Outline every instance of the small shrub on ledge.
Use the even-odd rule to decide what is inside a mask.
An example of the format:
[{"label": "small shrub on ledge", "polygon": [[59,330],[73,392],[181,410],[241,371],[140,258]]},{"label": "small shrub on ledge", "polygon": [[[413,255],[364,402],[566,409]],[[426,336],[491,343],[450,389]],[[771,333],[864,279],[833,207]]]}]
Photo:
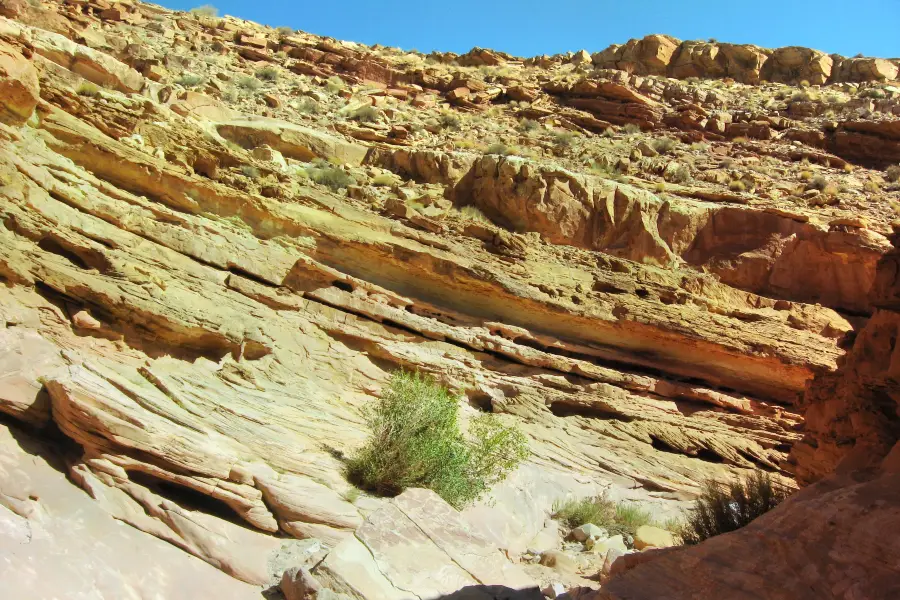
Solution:
[{"label": "small shrub on ledge", "polygon": [[360,488],[382,495],[394,496],[411,487],[421,487],[431,489],[456,508],[461,508],[482,496],[495,484],[507,477],[528,455],[526,438],[517,429],[503,425],[494,414],[486,414],[476,418],[470,423],[466,436],[460,431],[458,415],[458,399],[428,376],[400,371],[394,374],[382,397],[368,408],[365,416],[371,432],[366,444],[347,462],[347,478]]}]

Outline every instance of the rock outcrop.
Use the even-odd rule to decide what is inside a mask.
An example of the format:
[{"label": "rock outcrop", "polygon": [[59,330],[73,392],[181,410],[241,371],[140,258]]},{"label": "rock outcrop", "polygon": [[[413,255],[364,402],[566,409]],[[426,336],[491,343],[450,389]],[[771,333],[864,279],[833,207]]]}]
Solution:
[{"label": "rock outcrop", "polygon": [[900,522],[900,422],[898,415],[897,335],[900,324],[900,251],[894,249],[880,261],[872,299],[877,311],[855,339],[852,350],[843,358],[837,372],[815,378],[805,394],[805,436],[790,455],[800,482],[817,481],[741,530],[713,538],[697,546],[664,553],[632,567],[603,586],[602,592],[584,595],[597,600],[706,597],[810,599],[855,597],[864,598],[890,598],[900,593],[900,575],[895,567],[900,548],[895,537],[882,533],[895,530]]},{"label": "rock outcrop", "polygon": [[[10,533],[0,586],[20,596],[249,597],[281,586],[285,597],[371,599],[491,594],[595,584],[581,576],[613,572],[654,557],[677,582],[687,572],[678,558],[706,550],[650,550],[670,543],[665,532],[649,526],[638,536],[616,535],[572,558],[550,513],[560,500],[605,494],[665,520],[696,497],[701,482],[764,467],[788,487],[813,482],[859,455],[882,458],[892,446],[894,303],[890,230],[900,192],[886,167],[899,153],[897,94],[879,79],[895,77],[891,61],[845,60],[798,48],[775,50],[654,36],[600,53],[521,59],[481,48],[460,56],[407,53],[133,2],[0,2],[0,525]],[[458,513],[429,491],[411,490],[391,500],[355,489],[345,478],[345,462],[367,438],[364,413],[397,368],[427,372],[459,396],[462,426],[487,411],[526,436],[529,458],[485,498]],[[810,545],[826,527],[802,529],[791,520],[832,500],[849,507],[835,522],[885,529],[892,515],[853,504],[856,490],[891,500],[887,475],[842,487],[822,480],[755,527],[764,549],[767,531],[789,526]],[[881,570],[826,571],[826,575],[875,586]],[[716,568],[699,566],[705,586],[717,590]],[[719,86],[667,76],[733,78]],[[794,563],[783,561],[765,573],[774,582]],[[813,565],[840,545],[809,553]]]}]

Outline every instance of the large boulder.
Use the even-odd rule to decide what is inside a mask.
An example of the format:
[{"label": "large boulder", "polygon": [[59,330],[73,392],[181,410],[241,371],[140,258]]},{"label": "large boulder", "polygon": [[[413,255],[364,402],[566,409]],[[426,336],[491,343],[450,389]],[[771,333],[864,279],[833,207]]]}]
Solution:
[{"label": "large boulder", "polygon": [[821,85],[830,79],[834,61],[832,57],[820,51],[807,48],[793,46],[776,49],[763,66],[762,77],[766,80],[785,83],[799,83],[805,81],[813,85]]},{"label": "large boulder", "polygon": [[24,123],[31,115],[39,99],[39,86],[36,70],[30,61],[11,45],[0,42],[0,121],[15,125]]}]

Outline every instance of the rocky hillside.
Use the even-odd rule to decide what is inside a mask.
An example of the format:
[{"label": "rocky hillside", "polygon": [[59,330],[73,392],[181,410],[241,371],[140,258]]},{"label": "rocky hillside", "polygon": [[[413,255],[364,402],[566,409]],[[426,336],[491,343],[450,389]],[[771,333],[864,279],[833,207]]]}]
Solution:
[{"label": "rocky hillside", "polygon": [[[652,36],[599,52],[521,59],[477,47],[465,55],[408,53],[145,4],[104,0],[0,0],[0,410],[0,523],[5,535],[0,580],[13,598],[88,597],[285,597],[432,598],[475,584],[596,588],[608,554],[566,541],[550,516],[554,502],[601,493],[649,511],[661,522],[684,509],[704,480],[764,468],[786,485],[806,484],[828,474],[857,439],[886,451],[898,437],[884,392],[846,403],[859,391],[835,370],[856,336],[893,348],[896,337],[882,332],[885,263],[900,193],[900,61],[830,56],[803,48],[766,49]],[[361,411],[398,368],[426,372],[465,397],[464,420],[490,411],[528,435],[530,459],[490,497],[459,513],[430,493],[414,489],[392,500],[359,493],[344,477],[344,461],[367,436]],[[847,361],[864,373],[871,355],[855,351]],[[623,553],[643,544],[620,538]],[[840,388],[839,407],[825,400]]]}]

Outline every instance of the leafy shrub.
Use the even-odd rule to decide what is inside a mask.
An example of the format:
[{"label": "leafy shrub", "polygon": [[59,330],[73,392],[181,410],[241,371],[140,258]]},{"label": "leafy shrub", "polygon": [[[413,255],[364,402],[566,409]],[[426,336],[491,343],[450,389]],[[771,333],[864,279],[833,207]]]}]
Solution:
[{"label": "leafy shrub", "polygon": [[277,33],[282,36],[290,36],[295,33],[293,28],[285,26],[280,26],[275,29]]},{"label": "leafy shrub", "polygon": [[627,135],[634,135],[640,133],[641,129],[637,124],[632,123],[628,123],[623,127],[622,131]]},{"label": "leafy shrub", "polygon": [[189,88],[195,87],[203,83],[205,79],[202,76],[193,74],[183,74],[175,80],[175,83],[184,87]]},{"label": "leafy shrub", "polygon": [[453,506],[459,508],[480,497],[494,484],[505,478],[528,455],[525,437],[514,428],[504,426],[490,413],[471,421],[467,437],[460,432],[458,418],[458,402],[447,389],[425,376],[400,371],[394,374],[383,396],[367,410],[366,417],[371,433],[366,445],[347,463],[347,475],[351,482],[364,489],[385,495],[395,495],[410,487],[425,487],[433,490]]},{"label": "leafy shrub", "polygon": [[76,90],[76,93],[81,96],[90,97],[96,97],[99,93],[99,87],[91,82],[84,81],[79,84]]},{"label": "leafy shrub", "polygon": [[191,14],[202,17],[214,18],[218,17],[219,12],[217,8],[211,5],[202,5],[194,8],[189,11]]},{"label": "leafy shrub", "polygon": [[618,534],[629,535],[633,537],[638,527],[651,524],[653,520],[650,513],[633,504],[611,501],[605,493],[596,496],[554,504],[554,517],[569,527],[574,528],[589,523],[605,528],[612,535]]},{"label": "leafy shrub", "polygon": [[707,480],[704,484],[700,496],[686,516],[684,527],[679,533],[685,544],[697,544],[711,537],[739,529],[773,508],[789,496],[788,490],[772,481],[770,474],[757,470],[742,480],[736,480],[726,484],[713,480]]},{"label": "leafy shrub", "polygon": [[240,76],[235,82],[238,87],[244,90],[249,91],[255,91],[261,88],[262,84],[259,80],[253,77],[247,76]]},{"label": "leafy shrub", "polygon": [[265,81],[273,82],[277,80],[279,76],[279,72],[276,68],[271,66],[267,66],[257,70],[255,73],[256,78],[260,80]]},{"label": "leafy shrub", "polygon": [[887,181],[892,183],[900,181],[900,165],[894,165],[887,168],[885,173],[885,177]]},{"label": "leafy shrub", "polygon": [[662,154],[669,153],[676,147],[677,143],[674,139],[668,138],[660,138],[653,141],[652,144],[653,149]]},{"label": "leafy shrub", "polygon": [[728,187],[730,191],[737,192],[742,192],[746,191],[746,184],[741,180],[734,180],[730,182]]}]

